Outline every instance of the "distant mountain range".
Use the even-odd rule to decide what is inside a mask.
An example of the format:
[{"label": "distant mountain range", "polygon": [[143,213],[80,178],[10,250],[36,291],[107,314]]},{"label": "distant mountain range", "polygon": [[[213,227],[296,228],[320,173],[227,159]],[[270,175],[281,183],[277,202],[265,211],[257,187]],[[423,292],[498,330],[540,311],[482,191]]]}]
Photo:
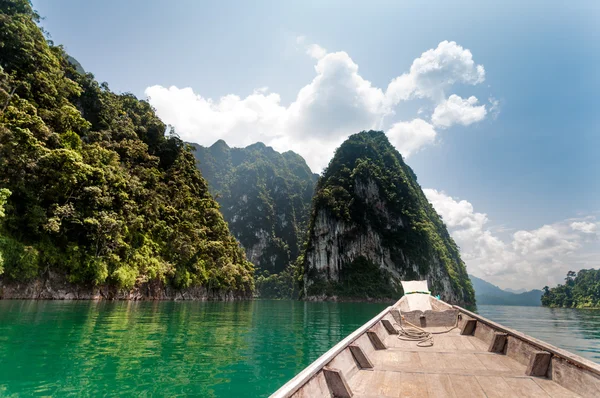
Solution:
[{"label": "distant mountain range", "polygon": [[518,290],[504,290],[486,281],[469,274],[475,293],[477,304],[484,305],[511,305],[534,306],[541,306],[541,297],[543,293],[541,290],[524,291],[524,289]]}]

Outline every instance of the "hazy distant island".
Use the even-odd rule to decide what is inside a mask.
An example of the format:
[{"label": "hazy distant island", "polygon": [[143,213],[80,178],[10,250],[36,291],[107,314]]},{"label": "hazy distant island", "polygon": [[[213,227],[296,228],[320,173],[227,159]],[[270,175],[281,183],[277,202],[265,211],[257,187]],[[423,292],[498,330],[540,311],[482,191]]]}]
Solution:
[{"label": "hazy distant island", "polygon": [[469,275],[474,288],[477,304],[482,305],[505,305],[528,306],[542,306],[541,299],[540,301],[543,291],[535,289],[530,291],[522,291],[519,293],[515,293],[506,289],[504,290],[484,280],[471,275]]}]

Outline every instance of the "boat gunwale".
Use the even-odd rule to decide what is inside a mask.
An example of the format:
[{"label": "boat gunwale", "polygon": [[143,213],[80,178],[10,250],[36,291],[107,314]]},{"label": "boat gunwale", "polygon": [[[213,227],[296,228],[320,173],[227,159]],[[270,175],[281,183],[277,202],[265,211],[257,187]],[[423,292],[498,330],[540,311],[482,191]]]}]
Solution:
[{"label": "boat gunwale", "polygon": [[578,355],[550,344],[544,341],[535,338],[517,330],[509,328],[456,305],[451,306],[468,316],[500,332],[505,333],[511,336],[527,343],[539,349],[549,352],[554,356],[567,361],[577,366],[600,376],[600,364],[594,362]]},{"label": "boat gunwale", "polygon": [[381,312],[338,343],[305,368],[293,378],[286,383],[271,395],[270,398],[282,398],[291,396],[307,383],[325,366],[334,358],[356,340],[374,326],[394,308],[395,304],[386,308]]},{"label": "boat gunwale", "polygon": [[[386,308],[380,313],[342,340],[301,371],[271,395],[270,398],[285,398],[290,397],[304,386],[330,362],[345,349],[356,340],[379,322],[394,309],[399,309],[399,305],[402,300],[402,298],[394,304]],[[457,305],[452,305],[438,299],[437,300],[446,305],[451,309],[457,310],[461,313],[489,327],[498,332],[505,333],[512,337],[541,350],[551,353],[553,357],[563,360],[583,370],[591,372],[596,376],[600,376],[600,365],[578,355],[552,345],[544,341],[540,340],[518,331],[504,326],[463,308]]]}]

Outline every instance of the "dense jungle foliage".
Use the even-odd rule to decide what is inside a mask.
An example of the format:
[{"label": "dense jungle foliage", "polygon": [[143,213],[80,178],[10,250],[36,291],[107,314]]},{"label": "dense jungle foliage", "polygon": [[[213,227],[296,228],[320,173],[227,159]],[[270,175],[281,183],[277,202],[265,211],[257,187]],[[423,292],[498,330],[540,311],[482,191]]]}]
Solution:
[{"label": "dense jungle foliage", "polygon": [[[338,149],[317,185],[309,231],[313,230],[317,214],[324,209],[329,216],[353,228],[353,234],[364,234],[369,227],[381,237],[383,246],[390,250],[393,262],[404,278],[409,280],[420,277],[407,267],[407,260],[418,265],[420,276],[429,275],[434,259],[438,259],[444,271],[448,273],[454,291],[468,303],[474,303],[474,292],[464,264],[460,257],[458,247],[450,236],[443,222],[423,193],[411,168],[405,164],[400,153],[392,146],[382,131],[363,131],[348,138]],[[390,276],[381,273],[386,272],[364,258],[359,257],[340,268],[340,281],[336,283],[322,279],[322,275],[305,264],[305,273],[313,282],[308,295],[323,294],[350,296],[370,296],[378,291],[386,295],[402,293],[393,291],[393,286],[383,285],[382,280],[390,281]],[[369,182],[376,183],[378,202],[368,198]],[[310,231],[307,251],[311,250],[313,236]],[[429,286],[433,292],[441,290],[441,286]]]},{"label": "dense jungle foliage", "polygon": [[600,270],[590,269],[583,269],[577,272],[569,271],[567,274],[564,285],[559,285],[553,288],[546,286],[543,289],[543,294],[541,300],[543,306],[552,307],[577,308],[600,308]]},{"label": "dense jungle foliage", "polygon": [[[209,188],[221,206],[221,210],[233,234],[246,250],[247,257],[257,266],[257,270],[266,278],[282,272],[297,259],[303,244],[310,213],[311,201],[318,176],[313,174],[303,158],[294,152],[279,153],[261,143],[253,144],[245,148],[230,148],[224,141],[220,140],[208,148],[196,145],[195,155],[198,161],[198,166],[209,183]],[[294,272],[289,269],[286,275]]]},{"label": "dense jungle foliage", "polygon": [[27,0],[0,0],[0,190],[0,205],[6,201],[0,236],[0,250],[3,258],[2,279],[21,281],[43,276],[50,272],[63,274],[72,283],[130,288],[139,283],[169,284],[178,288],[201,285],[213,289],[223,289],[249,292],[253,287],[253,267],[232,235],[195,164],[195,159],[189,147],[161,122],[149,104],[129,94],[118,95],[110,91],[106,83],[98,83],[92,74],[82,74],[70,60],[62,47],[53,45],[37,25],[39,17]]}]

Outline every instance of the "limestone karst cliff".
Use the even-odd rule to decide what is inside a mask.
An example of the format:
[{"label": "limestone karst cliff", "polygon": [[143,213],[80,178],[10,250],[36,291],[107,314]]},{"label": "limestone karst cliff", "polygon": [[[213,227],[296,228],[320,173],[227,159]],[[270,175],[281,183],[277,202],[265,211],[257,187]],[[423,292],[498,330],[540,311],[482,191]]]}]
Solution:
[{"label": "limestone karst cliff", "polygon": [[222,139],[207,148],[194,143],[197,164],[203,175],[208,181],[211,192],[219,203],[224,217],[228,223],[231,231],[244,248],[248,259],[257,266],[258,270],[273,273],[280,273],[299,256],[309,219],[311,202],[317,178],[301,156],[291,151],[280,153],[262,143],[256,143],[244,148],[230,148]]},{"label": "limestone karst cliff", "polygon": [[400,280],[427,279],[432,292],[447,301],[455,303],[474,303],[474,292],[464,264],[460,257],[458,248],[450,236],[443,222],[423,193],[411,168],[405,164],[401,155],[390,143],[383,132],[364,131],[350,137],[341,145],[317,184],[308,234],[308,242],[304,257],[303,296],[308,299],[331,297],[361,299],[365,298],[396,299],[402,295]]}]

